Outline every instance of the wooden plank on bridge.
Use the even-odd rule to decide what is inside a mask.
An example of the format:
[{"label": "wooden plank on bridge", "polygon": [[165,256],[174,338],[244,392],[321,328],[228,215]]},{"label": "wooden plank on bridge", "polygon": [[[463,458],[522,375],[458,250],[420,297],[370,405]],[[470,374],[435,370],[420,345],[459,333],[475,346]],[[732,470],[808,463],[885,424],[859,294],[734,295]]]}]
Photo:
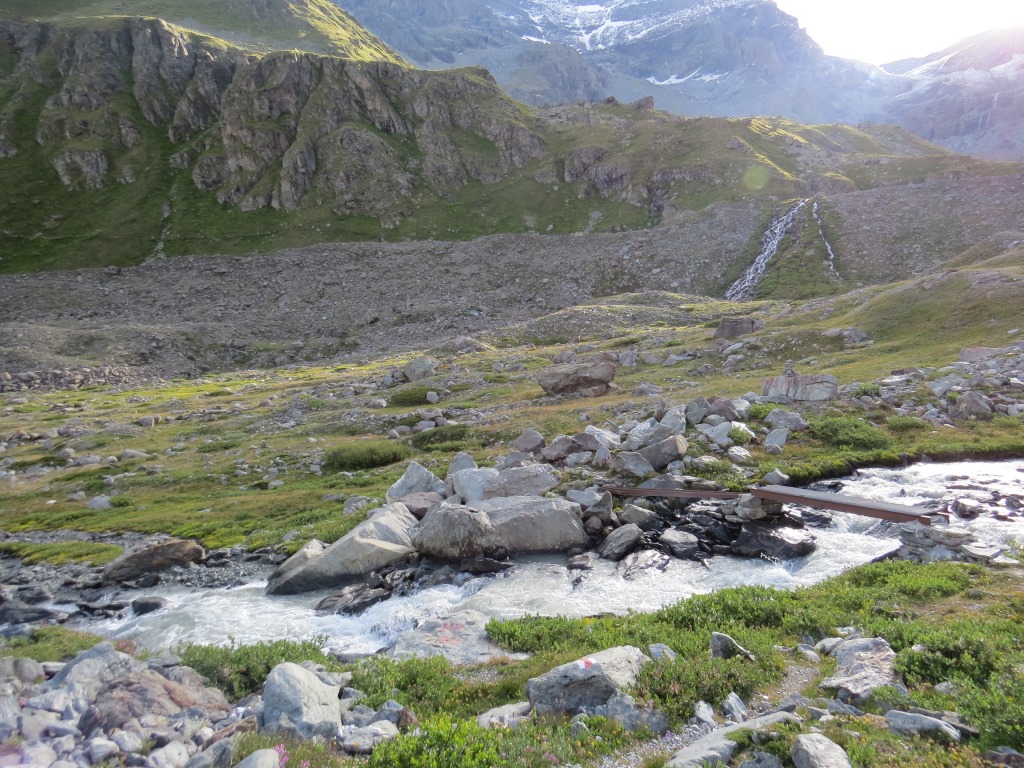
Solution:
[{"label": "wooden plank on bridge", "polygon": [[607,486],[600,489],[615,496],[633,497],[679,498],[706,499],[723,499],[728,500],[740,498],[740,493],[725,491],[709,491],[680,489],[620,487]]},{"label": "wooden plank on bridge", "polygon": [[820,509],[833,510],[890,521],[904,523],[919,523],[928,527],[933,523],[930,515],[915,508],[905,505],[894,504],[838,494],[821,492],[776,485],[750,489],[750,494],[758,498],[784,503],[802,505]]},{"label": "wooden plank on bridge", "polygon": [[[755,497],[787,504],[793,504],[842,512],[900,523],[918,523],[929,527],[934,520],[930,514],[909,506],[876,501],[855,497],[776,485],[750,489],[749,493]],[[723,499],[727,500],[739,498],[739,493],[724,491],[706,491],[682,489],[640,488],[615,487],[608,486],[601,489],[616,496],[693,499]]]}]

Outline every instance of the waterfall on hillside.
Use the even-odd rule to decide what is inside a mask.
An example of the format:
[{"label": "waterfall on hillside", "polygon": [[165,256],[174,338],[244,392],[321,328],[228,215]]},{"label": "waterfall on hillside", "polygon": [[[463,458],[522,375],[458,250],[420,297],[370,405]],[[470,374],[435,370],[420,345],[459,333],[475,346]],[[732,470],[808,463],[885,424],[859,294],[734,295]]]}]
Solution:
[{"label": "waterfall on hillside", "polygon": [[775,215],[762,239],[762,249],[752,264],[745,272],[725,293],[725,299],[731,301],[744,301],[753,299],[760,284],[764,277],[769,262],[776,254],[783,238],[792,227],[798,214],[811,199],[804,199],[781,217]]},{"label": "waterfall on hillside", "polygon": [[836,255],[824,231],[824,222],[820,213],[818,201],[815,201],[812,210],[813,216],[818,225],[820,236],[826,247],[828,255],[828,267],[831,274],[836,278],[840,277],[835,265]]}]

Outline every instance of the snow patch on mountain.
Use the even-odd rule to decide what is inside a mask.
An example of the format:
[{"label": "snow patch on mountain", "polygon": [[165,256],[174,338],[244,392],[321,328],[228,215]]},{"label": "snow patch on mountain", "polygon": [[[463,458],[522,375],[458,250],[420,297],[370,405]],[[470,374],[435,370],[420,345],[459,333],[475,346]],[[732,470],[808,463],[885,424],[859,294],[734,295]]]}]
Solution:
[{"label": "snow patch on mountain", "polygon": [[667,8],[664,0],[606,0],[600,3],[580,4],[566,0],[520,0],[524,13],[546,37],[577,48],[582,51],[608,50],[623,45],[634,43],[661,32],[701,22],[717,12],[727,8],[755,5],[764,0],[694,0],[681,9],[678,2]]}]

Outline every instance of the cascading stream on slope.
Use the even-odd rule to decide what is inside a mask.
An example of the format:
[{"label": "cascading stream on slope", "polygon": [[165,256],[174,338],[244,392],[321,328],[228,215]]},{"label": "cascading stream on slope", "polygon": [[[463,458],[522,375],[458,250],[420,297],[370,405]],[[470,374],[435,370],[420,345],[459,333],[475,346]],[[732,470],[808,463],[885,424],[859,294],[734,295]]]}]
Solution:
[{"label": "cascading stream on slope", "polygon": [[792,227],[798,215],[811,200],[806,199],[801,201],[781,217],[775,216],[762,238],[762,248],[752,264],[745,272],[725,293],[725,299],[729,301],[744,301],[753,299],[760,284],[766,273],[768,265],[777,252],[783,238]]},{"label": "cascading stream on slope", "polygon": [[812,208],[812,214],[818,225],[819,233],[828,253],[828,265],[830,273],[836,278],[840,277],[835,265],[836,255],[832,246],[826,235],[824,228],[824,222],[820,212],[819,202],[815,201]]}]

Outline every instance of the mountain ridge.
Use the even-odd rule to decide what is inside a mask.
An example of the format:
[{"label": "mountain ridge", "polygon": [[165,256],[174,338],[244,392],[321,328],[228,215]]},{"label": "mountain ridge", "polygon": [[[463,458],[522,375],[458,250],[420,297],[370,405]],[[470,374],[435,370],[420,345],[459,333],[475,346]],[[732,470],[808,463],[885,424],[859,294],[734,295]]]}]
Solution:
[{"label": "mountain ridge", "polygon": [[[1024,159],[1024,118],[1006,106],[1019,100],[1020,71],[1012,56],[1024,53],[1024,34],[998,30],[955,44],[947,53],[962,52],[945,66],[935,65],[934,56],[879,66],[826,55],[794,18],[767,0],[606,0],[581,7],[561,0],[468,0],[436,7],[426,15],[427,0],[391,0],[386,9],[371,0],[336,0],[372,30],[422,66],[484,65],[515,97],[536,103],[614,96],[627,102],[652,95],[659,107],[678,114],[727,116],[778,115],[804,122],[893,122],[949,148],[989,159]],[[520,59],[530,57],[542,45],[561,50],[563,66],[549,65],[550,79],[538,84],[536,74],[525,74]],[[965,78],[967,62],[988,64],[974,76]],[[924,72],[910,72],[930,61]],[[992,101],[1004,92],[1003,105]]]}]

